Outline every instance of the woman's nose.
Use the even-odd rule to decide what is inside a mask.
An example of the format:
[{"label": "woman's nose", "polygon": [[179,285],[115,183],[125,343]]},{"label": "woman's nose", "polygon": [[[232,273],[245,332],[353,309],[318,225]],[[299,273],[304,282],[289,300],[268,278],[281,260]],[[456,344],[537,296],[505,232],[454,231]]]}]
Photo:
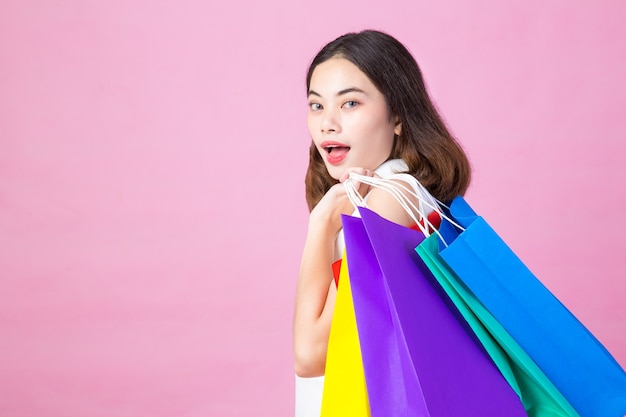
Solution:
[{"label": "woman's nose", "polygon": [[341,129],[340,130],[340,125],[339,116],[336,111],[328,109],[324,109],[324,112],[321,119],[321,123],[320,127],[322,133],[339,133]]}]

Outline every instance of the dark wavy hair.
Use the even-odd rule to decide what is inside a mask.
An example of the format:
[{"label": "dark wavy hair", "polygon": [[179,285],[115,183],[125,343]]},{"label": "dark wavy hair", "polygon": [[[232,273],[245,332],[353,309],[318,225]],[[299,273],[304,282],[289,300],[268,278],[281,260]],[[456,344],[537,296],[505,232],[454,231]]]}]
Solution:
[{"label": "dark wavy hair", "polygon": [[[416,177],[429,191],[434,197],[444,202],[448,202],[458,195],[463,195],[469,186],[471,177],[470,163],[463,149],[447,128],[428,95],[419,66],[409,51],[398,40],[383,32],[371,30],[367,30],[357,33],[349,33],[338,38],[323,47],[310,64],[306,80],[307,94],[313,72],[318,65],[332,58],[344,58],[356,65],[371,81],[385,97],[391,115],[397,116],[402,124],[401,134],[395,138],[389,159],[403,159],[408,166],[408,173]],[[332,185],[338,183],[328,173],[321,155],[313,143],[310,147],[309,165],[305,177],[306,199],[311,211]]]}]

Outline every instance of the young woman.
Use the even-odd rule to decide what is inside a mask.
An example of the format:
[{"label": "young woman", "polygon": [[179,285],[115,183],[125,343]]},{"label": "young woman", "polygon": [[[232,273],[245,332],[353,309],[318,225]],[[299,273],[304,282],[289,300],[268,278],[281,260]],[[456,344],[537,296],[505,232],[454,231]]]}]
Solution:
[{"label": "young woman", "polygon": [[[309,108],[307,122],[312,140],[309,165],[306,175],[306,198],[311,211],[296,294],[294,321],[294,347],[296,382],[296,413],[298,417],[319,416],[328,340],[336,293],[331,265],[341,257],[343,242],[341,230],[341,214],[354,214],[355,210],[349,201],[342,183],[351,172],[384,177],[395,172],[407,172],[417,178],[435,198],[445,202],[465,193],[470,181],[470,167],[465,153],[448,130],[428,96],[418,65],[407,49],[393,37],[378,31],[345,34],[327,45],[316,55],[309,68],[306,81]],[[368,207],[389,220],[409,227],[413,223],[410,217],[388,192],[360,185],[359,192],[366,197]]]}]

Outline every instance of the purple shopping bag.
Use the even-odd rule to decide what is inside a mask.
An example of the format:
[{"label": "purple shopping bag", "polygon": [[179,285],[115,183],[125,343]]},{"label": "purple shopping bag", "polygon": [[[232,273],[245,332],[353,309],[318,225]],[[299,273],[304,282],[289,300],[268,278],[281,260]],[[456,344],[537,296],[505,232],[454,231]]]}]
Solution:
[{"label": "purple shopping bag", "polygon": [[414,249],[424,238],[423,234],[388,221],[367,209],[359,208],[362,219],[344,216],[343,223],[353,298],[372,417],[404,416],[409,417],[519,417],[526,416],[522,403],[495,366],[455,307]]}]

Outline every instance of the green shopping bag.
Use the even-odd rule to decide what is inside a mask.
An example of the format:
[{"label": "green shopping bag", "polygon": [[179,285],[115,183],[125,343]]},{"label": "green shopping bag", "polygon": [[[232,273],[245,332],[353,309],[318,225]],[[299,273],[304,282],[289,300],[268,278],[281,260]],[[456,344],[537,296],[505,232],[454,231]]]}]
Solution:
[{"label": "green shopping bag", "polygon": [[415,249],[468,323],[485,348],[500,371],[512,387],[518,394],[527,412],[529,417],[581,417],[529,356],[469,290],[465,286],[439,255],[437,235],[431,235]]}]

